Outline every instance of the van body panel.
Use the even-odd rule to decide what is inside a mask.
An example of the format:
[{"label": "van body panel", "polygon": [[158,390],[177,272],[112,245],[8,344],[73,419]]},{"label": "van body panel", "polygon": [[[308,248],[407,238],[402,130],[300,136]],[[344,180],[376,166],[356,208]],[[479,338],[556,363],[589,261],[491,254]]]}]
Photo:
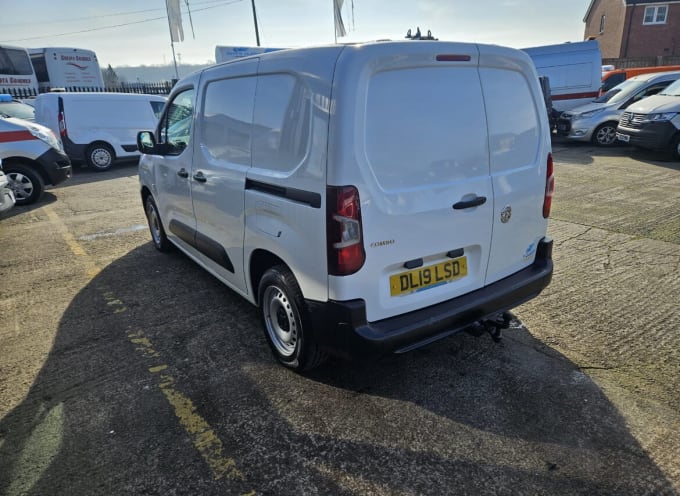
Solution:
[{"label": "van body panel", "polygon": [[528,266],[534,261],[539,240],[544,237],[547,227],[547,221],[542,214],[542,204],[545,191],[547,159],[551,149],[549,126],[546,113],[542,111],[543,99],[536,73],[528,57],[518,57],[514,52],[502,47],[480,46],[480,72],[487,116],[493,196],[493,232],[488,266],[484,283],[488,285]]},{"label": "van body panel", "polygon": [[[36,121],[50,128],[57,136],[61,135],[65,150],[73,162],[85,162],[85,153],[88,146],[95,142],[104,142],[109,144],[113,149],[117,158],[134,158],[140,155],[136,147],[136,135],[140,130],[155,130],[158,120],[158,115],[165,102],[165,97],[154,95],[111,93],[82,93],[55,92],[39,94],[35,101]],[[63,106],[66,134],[62,134],[59,125],[59,101]]]},{"label": "van body panel", "polygon": [[246,229],[243,243],[247,261],[255,250],[260,249],[276,254],[291,268],[305,297],[324,302],[328,297],[328,280],[326,250],[326,176],[329,118],[332,112],[331,87],[336,60],[343,49],[340,45],[317,48],[275,52],[261,58],[253,119],[253,143],[252,166],[247,172],[248,185],[245,197]]},{"label": "van body panel", "polygon": [[[250,149],[252,137],[252,117],[255,95],[258,60],[254,59],[223,67],[207,69],[203,74],[196,104],[198,109],[193,142],[193,162],[190,169],[191,193],[197,233],[208,243],[214,242],[220,245],[227,258],[220,263],[215,263],[214,256],[211,264],[220,277],[241,291],[246,292],[243,249],[244,231],[244,206],[246,173],[250,166]],[[204,181],[195,180],[198,174],[204,177]]]}]

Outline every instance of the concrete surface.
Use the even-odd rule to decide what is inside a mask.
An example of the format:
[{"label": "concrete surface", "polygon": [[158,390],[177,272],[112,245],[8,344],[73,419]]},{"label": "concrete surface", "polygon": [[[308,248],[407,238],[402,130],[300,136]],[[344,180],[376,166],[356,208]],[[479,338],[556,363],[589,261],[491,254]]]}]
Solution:
[{"label": "concrete surface", "polygon": [[0,495],[234,494],[239,495],[439,495],[443,494],[498,495],[675,495],[680,488],[680,346],[678,298],[680,282],[680,164],[627,148],[602,149],[555,141],[557,191],[550,225],[556,268],[552,284],[539,298],[515,310],[518,320],[497,345],[487,336],[456,335],[422,350],[369,363],[331,362],[307,376],[291,373],[274,363],[252,307],[178,252],[160,255],[151,245],[139,199],[135,164],[120,165],[104,174],[78,169],[70,181],[50,190],[40,205],[15,208],[0,224]]}]

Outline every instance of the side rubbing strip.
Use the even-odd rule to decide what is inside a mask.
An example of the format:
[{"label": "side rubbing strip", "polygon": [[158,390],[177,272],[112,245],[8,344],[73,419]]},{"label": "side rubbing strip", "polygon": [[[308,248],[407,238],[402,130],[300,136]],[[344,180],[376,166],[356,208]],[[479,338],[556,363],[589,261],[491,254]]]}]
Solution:
[{"label": "side rubbing strip", "polygon": [[293,188],[289,188],[253,180],[247,178],[245,188],[267,194],[284,198],[309,205],[314,208],[321,208],[321,194]]}]

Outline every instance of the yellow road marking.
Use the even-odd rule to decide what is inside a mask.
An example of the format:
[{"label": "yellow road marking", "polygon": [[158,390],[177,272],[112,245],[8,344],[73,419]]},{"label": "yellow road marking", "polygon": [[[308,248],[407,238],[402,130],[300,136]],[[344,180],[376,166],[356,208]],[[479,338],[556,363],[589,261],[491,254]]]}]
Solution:
[{"label": "yellow road marking", "polygon": [[79,243],[75,240],[62,220],[50,206],[45,206],[44,210],[51,222],[60,232],[62,236],[74,255],[80,257],[86,269],[87,276],[92,279],[98,275],[101,270],[88,255]]},{"label": "yellow road marking", "polygon": [[[148,369],[150,373],[159,375],[159,388],[173,408],[176,416],[181,424],[189,435],[194,445],[212,471],[215,479],[220,479],[224,477],[237,480],[244,480],[244,476],[237,468],[234,459],[223,456],[223,443],[205,419],[198,414],[195,406],[191,400],[174,387],[175,379],[165,372],[168,368],[165,363],[151,365]],[[92,279],[99,274],[101,270],[80,244],[75,240],[62,220],[51,207],[47,206],[44,209],[50,221],[58,230],[74,255],[78,256],[85,267],[88,278]],[[141,330],[127,335],[130,341],[146,360],[160,361],[161,356],[153,347],[150,341]],[[99,287],[107,305],[115,313],[122,313],[128,310],[123,302],[111,292]],[[249,495],[256,493],[252,491]]]},{"label": "yellow road marking", "polygon": [[[220,479],[225,476],[231,479],[244,480],[243,474],[236,467],[234,459],[223,456],[223,446],[222,442],[207,422],[197,413],[196,408],[191,400],[174,387],[175,383],[174,377],[165,372],[169,367],[165,364],[159,364],[148,367],[150,372],[159,375],[159,386],[168,401],[174,409],[175,414],[186,431],[190,436],[194,445],[212,470],[215,478]],[[147,359],[160,358],[160,354],[153,348],[150,341],[141,330],[127,335],[131,342],[136,345],[136,349]]]}]

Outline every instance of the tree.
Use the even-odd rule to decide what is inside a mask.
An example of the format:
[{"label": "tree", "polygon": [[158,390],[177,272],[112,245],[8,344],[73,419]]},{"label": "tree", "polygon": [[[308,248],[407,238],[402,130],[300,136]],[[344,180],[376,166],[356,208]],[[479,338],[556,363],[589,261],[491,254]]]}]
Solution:
[{"label": "tree", "polygon": [[105,87],[113,87],[111,88],[120,87],[121,83],[119,78],[115,71],[109,63],[107,69],[103,72],[103,76]]}]

